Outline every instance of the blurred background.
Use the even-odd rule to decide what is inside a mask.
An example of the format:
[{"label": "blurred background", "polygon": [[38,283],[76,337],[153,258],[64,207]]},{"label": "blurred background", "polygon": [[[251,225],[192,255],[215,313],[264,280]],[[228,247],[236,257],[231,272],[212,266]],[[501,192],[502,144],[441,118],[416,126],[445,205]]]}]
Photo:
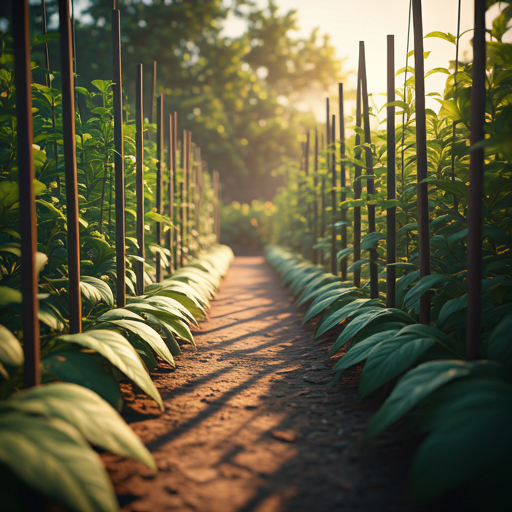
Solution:
[{"label": "blurred background", "polygon": [[[153,61],[158,61],[157,93],[164,93],[166,111],[178,111],[179,127],[193,131],[193,139],[202,149],[203,158],[220,173],[222,200],[228,207],[223,213],[228,232],[264,244],[269,235],[263,228],[275,209],[268,207],[289,170],[297,166],[306,130],[318,128],[321,134],[325,129],[325,98],[330,95],[332,112],[337,113],[337,83],[345,82],[346,125],[349,131],[355,102],[355,82],[359,40],[365,40],[369,89],[373,106],[372,123],[377,127],[385,118],[379,111],[385,101],[386,34],[395,34],[396,70],[405,66],[409,15],[409,0],[361,0],[357,2],[345,0],[116,0],[121,11],[123,64],[126,117],[132,116],[136,63],[144,64],[145,114],[149,117]],[[111,78],[110,21],[113,2],[108,0],[74,0],[77,85],[89,88],[92,80]],[[430,0],[423,3],[424,34],[434,31],[457,33],[457,0]],[[426,38],[424,51],[431,52],[426,61],[426,71],[439,67],[447,67],[454,58],[454,46],[440,39]],[[41,0],[31,0],[32,29],[36,35],[42,31]],[[1,0],[0,5],[0,32],[8,32],[12,0]],[[473,0],[462,0],[461,33],[471,28]],[[445,75],[436,73],[426,79],[427,92],[443,92]],[[471,31],[461,37],[460,60],[470,59]],[[56,0],[47,0],[50,31],[57,29]],[[52,68],[57,70],[60,59],[58,39],[49,42]],[[34,48],[34,61],[43,64],[43,46]],[[501,7],[497,3],[487,14],[492,20]],[[428,108],[439,109],[435,98],[428,98]],[[34,80],[43,83],[45,77],[34,72]],[[397,77],[397,87],[403,79],[403,74]]]}]

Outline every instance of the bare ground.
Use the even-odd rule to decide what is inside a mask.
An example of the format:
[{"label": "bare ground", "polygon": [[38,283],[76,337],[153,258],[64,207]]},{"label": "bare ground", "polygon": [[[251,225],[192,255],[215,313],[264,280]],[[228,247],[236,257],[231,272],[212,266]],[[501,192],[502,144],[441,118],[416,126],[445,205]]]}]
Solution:
[{"label": "bare ground", "polygon": [[262,256],[235,259],[212,306],[209,319],[196,334],[197,353],[187,347],[177,361],[176,371],[162,365],[153,377],[165,403],[165,410],[162,414],[154,402],[128,385],[123,385],[127,405],[124,416],[152,453],[160,470],[155,477],[139,463],[110,455],[103,455],[124,511],[145,512],[184,511],[209,512],[346,512],[357,511],[399,512],[411,510],[407,497],[407,475],[410,464],[410,447],[404,446],[397,433],[386,434],[368,445],[363,445],[362,440],[367,422],[383,399],[383,395],[357,401],[357,369],[348,374],[336,388],[331,387],[333,361],[328,358],[329,341],[313,341],[313,326],[301,327],[301,314]]}]

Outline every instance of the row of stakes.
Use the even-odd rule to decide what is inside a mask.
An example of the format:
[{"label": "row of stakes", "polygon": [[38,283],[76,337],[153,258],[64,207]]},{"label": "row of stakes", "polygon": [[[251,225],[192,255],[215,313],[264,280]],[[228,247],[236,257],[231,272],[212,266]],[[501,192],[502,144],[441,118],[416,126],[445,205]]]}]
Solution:
[{"label": "row of stakes", "polygon": [[[37,224],[34,185],[35,174],[32,154],[33,134],[29,13],[29,0],[16,0],[12,6],[12,27],[14,43],[17,128],[17,147],[19,174],[20,208],[22,313],[25,387],[40,385],[40,335],[38,315],[38,278],[36,264],[37,238]],[[157,98],[157,169],[156,212],[163,214],[163,203],[167,202],[169,217],[178,219],[177,225],[169,230],[166,243],[171,253],[171,272],[186,263],[187,231],[187,217],[192,210],[190,200],[195,204],[195,225],[199,223],[199,206],[203,201],[203,168],[200,149],[193,144],[191,131],[184,130],[181,151],[183,179],[177,184],[178,120],[176,112],[169,115],[168,163],[163,160],[164,136],[164,119],[163,94]],[[61,60],[63,138],[67,216],[67,240],[69,283],[69,333],[78,333],[82,330],[80,281],[80,253],[77,168],[75,144],[75,116],[72,30],[69,0],[58,0]],[[116,230],[115,237],[116,261],[116,306],[126,306],[125,216],[123,129],[123,101],[121,55],[120,11],[114,8],[112,14],[113,82],[115,199]],[[136,198],[137,208],[136,229],[140,261],[135,262],[136,290],[138,294],[144,294],[144,231],[143,112],[142,63],[137,68],[136,99]],[[213,170],[214,208],[213,230],[218,242],[220,237],[219,172]],[[159,283],[163,278],[161,255],[156,252],[156,278]],[[163,244],[163,225],[157,221],[156,226],[157,245]],[[164,201],[164,173],[168,181],[167,201]],[[179,185],[180,205],[173,203]],[[156,82],[156,62],[153,72],[153,84]],[[152,106],[154,103],[155,85],[153,85]],[[193,161],[198,162],[194,170]]]},{"label": "row of stakes", "polygon": [[[40,381],[39,356],[38,288],[35,258],[37,243],[37,226],[33,181],[35,176],[32,158],[33,141],[28,0],[13,1],[13,28],[17,98],[19,183],[20,187],[20,228],[22,240],[22,278],[25,372],[25,386],[37,385]],[[81,332],[80,267],[76,157],[75,151],[73,58],[69,0],[59,0],[62,73],[63,136],[65,167],[68,235],[70,333]],[[468,303],[467,356],[469,360],[478,359],[480,352],[480,334],[482,259],[482,204],[484,161],[483,149],[472,149],[470,155],[470,178],[468,216]],[[428,202],[427,163],[422,16],[421,0],[412,0],[414,26],[415,68],[418,235],[421,278],[430,274],[429,217]],[[125,269],[124,182],[120,22],[120,11],[114,8],[112,15],[115,147],[116,233],[117,288],[117,305],[122,308],[126,304]],[[471,104],[471,146],[484,139],[486,53],[485,46],[485,2],[476,0],[474,9],[473,68],[473,82]],[[142,65],[137,68],[137,232],[139,247],[143,248],[142,165],[143,148],[142,131]],[[364,44],[360,43],[356,124],[360,126],[363,117],[365,144],[371,144]],[[157,212],[162,213],[163,137],[163,96],[159,97],[157,110],[158,124]],[[170,133],[169,198],[170,213],[174,207],[172,203],[176,181],[177,117],[169,116]],[[396,259],[396,230],[395,207],[387,210],[387,264],[391,265]],[[395,153],[394,138],[388,136],[388,199],[395,199]],[[192,154],[191,133],[186,132],[183,141],[184,179],[180,184],[181,199],[185,199],[187,180]],[[394,37],[388,36],[388,102],[394,102]],[[341,187],[345,187],[344,158],[343,88],[340,84],[340,156],[342,160]],[[361,207],[354,207],[354,258],[360,259]],[[378,296],[378,280],[375,250],[370,250],[370,291],[372,296]],[[420,302],[420,322],[426,324],[430,322],[430,295],[426,292]],[[389,265],[387,275],[388,306],[393,306],[395,275],[393,267]],[[219,236],[218,173],[213,173],[216,197],[215,232]],[[335,140],[334,121],[327,115],[327,144]],[[387,132],[394,135],[394,107],[388,106]],[[368,205],[369,232],[375,231],[375,206]],[[336,265],[335,222],[333,218],[331,257],[332,265]],[[372,155],[369,146],[365,146],[367,174],[372,174]],[[183,251],[174,247],[174,266],[183,264]],[[332,185],[336,185],[335,167],[336,155],[331,151]],[[367,192],[374,193],[373,179],[367,178]],[[336,212],[336,190],[332,191],[333,216]],[[187,219],[186,203],[182,200],[182,221]],[[180,222],[180,239],[185,241],[184,222]],[[157,254],[157,280],[163,277]],[[360,275],[354,272],[354,285],[360,285]],[[138,280],[137,293],[143,292],[142,280]],[[161,225],[157,224],[157,240],[161,240]],[[342,229],[342,249],[346,241],[346,230]],[[360,187],[355,188],[356,199],[361,195]],[[361,175],[361,168],[356,167],[356,178]],[[346,279],[346,270],[342,264],[341,273]],[[347,212],[341,211],[342,223]]]},{"label": "row of stakes", "polygon": [[[415,103],[418,231],[418,246],[420,278],[430,275],[430,224],[428,197],[427,170],[427,141],[424,76],[422,5],[421,0],[412,0],[412,9],[414,32]],[[479,359],[481,342],[480,333],[482,262],[482,215],[484,160],[484,149],[471,149],[469,174],[470,180],[468,210],[468,259],[467,360]],[[339,142],[340,180],[337,182],[335,142],[335,115],[330,116],[329,97],[326,103],[326,140],[328,151],[327,165],[331,175],[331,224],[330,271],[347,281],[347,258],[341,259],[338,267],[337,248],[337,226],[340,226],[341,250],[347,249],[347,209],[338,207],[337,188],[341,189],[339,201],[346,201],[346,168],[343,84],[339,83]],[[476,0],[474,9],[473,68],[473,82],[471,102],[471,129],[470,142],[472,147],[483,139],[486,97],[485,1]],[[356,128],[362,128],[364,135],[366,190],[369,196],[375,193],[368,93],[364,41],[359,43],[356,110]],[[395,85],[394,36],[388,35],[387,43],[387,200],[396,199],[395,96]],[[396,207],[386,209],[386,307],[395,307],[396,291]],[[319,229],[317,189],[318,183],[318,131],[315,129],[313,186],[314,190],[313,220],[313,243],[325,234],[325,179],[321,183],[320,204],[321,220]],[[361,260],[361,206],[353,206],[353,261]],[[370,298],[379,298],[378,281],[377,250],[372,247],[369,251],[370,279]],[[428,291],[420,299],[420,323],[430,325],[431,295]],[[308,177],[309,173],[310,135],[308,131],[303,145],[300,167]],[[355,165],[354,180],[354,200],[360,199],[362,192],[361,178],[362,166]],[[368,234],[376,231],[375,205],[367,204]],[[307,251],[313,263],[324,264],[324,248],[317,252],[310,246]],[[355,134],[355,159],[360,160],[362,152],[360,129]],[[353,286],[361,287],[361,272],[359,267],[353,270]],[[299,179],[299,197],[302,184]],[[453,171],[450,179],[455,180]]]}]

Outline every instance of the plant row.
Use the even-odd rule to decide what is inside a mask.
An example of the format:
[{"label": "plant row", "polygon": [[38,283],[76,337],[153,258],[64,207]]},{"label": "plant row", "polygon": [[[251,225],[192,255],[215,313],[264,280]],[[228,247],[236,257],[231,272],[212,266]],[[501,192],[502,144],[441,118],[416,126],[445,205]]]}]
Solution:
[{"label": "plant row", "polygon": [[[31,64],[31,71],[46,76],[45,84],[33,83],[24,66],[30,62],[30,50],[23,37],[28,35],[28,1],[13,4],[13,37],[3,37],[0,59],[0,268],[0,478],[9,484],[0,486],[0,508],[12,511],[33,509],[46,500],[80,512],[114,511],[119,509],[112,486],[93,447],[136,459],[157,470],[150,454],[119,415],[123,405],[120,382],[130,381],[163,408],[162,399],[149,374],[160,364],[172,366],[184,343],[194,345],[192,331],[206,315],[209,305],[233,256],[229,248],[218,245],[218,174],[212,180],[189,133],[185,131],[182,143],[178,144],[176,119],[165,149],[163,141],[163,115],[153,124],[129,117],[129,107],[119,112],[120,81],[94,80],[90,89],[75,86],[68,66],[68,84],[75,104],[66,93],[65,58],[60,73]],[[59,1],[62,56],[71,54],[69,2]],[[31,45],[45,45],[59,34],[35,35]],[[120,13],[113,10],[113,27]],[[27,224],[27,211],[34,211]]]},{"label": "plant row", "polygon": [[448,329],[420,324],[414,312],[419,306],[419,299],[425,289],[425,283],[414,284],[405,276],[397,282],[397,292],[403,296],[403,308],[386,308],[383,300],[369,298],[368,294],[299,256],[276,246],[267,249],[267,259],[293,294],[298,305],[308,305],[303,324],[316,319],[315,339],[327,333],[335,339],[330,351],[331,356],[342,354],[334,366],[336,383],[348,368],[363,366],[359,379],[359,398],[364,397],[388,384],[393,390],[368,425],[365,439],[368,441],[399,422],[404,423],[423,439],[413,462],[412,481],[414,497],[421,505],[452,491],[462,492],[464,508],[478,510],[508,510],[511,472],[509,462],[512,446],[508,433],[512,425],[512,358],[510,339],[512,314],[501,318],[489,332],[483,344],[483,359],[471,362],[464,361],[464,345]]}]

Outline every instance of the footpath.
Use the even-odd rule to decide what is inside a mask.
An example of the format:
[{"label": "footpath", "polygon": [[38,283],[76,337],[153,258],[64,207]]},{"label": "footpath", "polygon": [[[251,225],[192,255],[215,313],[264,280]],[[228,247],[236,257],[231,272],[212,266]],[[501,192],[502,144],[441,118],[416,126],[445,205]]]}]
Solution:
[{"label": "footpath", "polygon": [[337,387],[331,387],[333,361],[328,358],[329,341],[313,341],[314,326],[301,327],[301,314],[262,256],[236,257],[212,305],[208,319],[195,334],[197,351],[185,346],[183,354],[176,359],[176,371],[162,364],[154,380],[164,400],[165,412],[160,412],[156,404],[128,384],[122,386],[127,403],[123,415],[154,456],[160,472],[153,476],[141,464],[108,454],[103,455],[123,511],[140,512],[353,512],[408,512],[407,477],[410,466],[410,452],[396,433],[385,434],[367,446],[362,444],[366,424],[383,397],[376,397],[358,401],[356,371],[347,373]]}]

